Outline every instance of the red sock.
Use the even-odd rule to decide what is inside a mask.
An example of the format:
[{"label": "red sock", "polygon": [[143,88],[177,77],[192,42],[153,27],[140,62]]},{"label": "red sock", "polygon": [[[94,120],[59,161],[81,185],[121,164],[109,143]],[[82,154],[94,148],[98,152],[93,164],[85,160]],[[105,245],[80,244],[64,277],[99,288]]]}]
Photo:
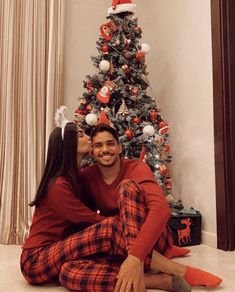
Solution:
[{"label": "red sock", "polygon": [[191,252],[191,250],[187,248],[181,247],[180,247],[173,245],[169,252],[168,252],[166,256],[169,260],[170,259],[174,257],[179,257],[184,256],[189,253]]},{"label": "red sock", "polygon": [[194,267],[189,266],[188,265],[185,273],[183,277],[189,284],[191,287],[198,286],[205,286],[208,288],[213,288],[219,286],[222,281],[224,281],[222,279],[212,274]]}]

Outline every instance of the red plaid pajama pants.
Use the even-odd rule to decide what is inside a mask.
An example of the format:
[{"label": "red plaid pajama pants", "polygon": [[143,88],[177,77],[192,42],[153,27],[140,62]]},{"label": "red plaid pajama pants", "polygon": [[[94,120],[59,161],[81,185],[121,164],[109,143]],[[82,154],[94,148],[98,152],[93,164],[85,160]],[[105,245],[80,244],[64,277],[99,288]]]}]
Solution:
[{"label": "red plaid pajama pants", "polygon": [[[59,280],[62,286],[75,291],[86,292],[109,292],[114,291],[120,266],[120,263],[115,262],[115,260],[106,258],[84,259],[74,261],[69,261],[63,264],[59,276]],[[132,180],[125,180],[118,187],[119,198],[120,220],[122,227],[124,237],[125,247],[128,252],[131,248],[136,237],[145,219],[145,215],[146,213],[143,193],[140,187]],[[159,239],[154,248],[163,255],[167,253],[173,244],[171,234],[167,228],[166,228]],[[149,268],[151,260],[151,254],[145,259],[145,269]]]}]

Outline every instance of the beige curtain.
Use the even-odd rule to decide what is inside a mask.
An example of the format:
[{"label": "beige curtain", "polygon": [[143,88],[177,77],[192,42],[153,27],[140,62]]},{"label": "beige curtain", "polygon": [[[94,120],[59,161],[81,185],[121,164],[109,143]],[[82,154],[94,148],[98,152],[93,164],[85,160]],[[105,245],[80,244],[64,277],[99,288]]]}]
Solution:
[{"label": "beige curtain", "polygon": [[33,209],[28,207],[28,203],[34,198],[36,189],[41,176],[45,160],[45,154],[48,136],[53,127],[53,117],[55,109],[61,104],[61,83],[63,48],[64,0],[0,0],[0,243],[9,244],[21,244],[28,231],[32,216]]}]

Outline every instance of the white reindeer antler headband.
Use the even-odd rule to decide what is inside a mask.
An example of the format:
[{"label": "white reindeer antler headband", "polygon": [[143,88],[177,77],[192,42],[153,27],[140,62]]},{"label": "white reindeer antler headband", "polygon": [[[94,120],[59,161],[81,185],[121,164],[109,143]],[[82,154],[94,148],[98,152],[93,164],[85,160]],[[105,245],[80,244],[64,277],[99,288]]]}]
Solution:
[{"label": "white reindeer antler headband", "polygon": [[61,128],[62,140],[64,139],[64,130],[67,123],[71,121],[68,120],[68,111],[67,107],[63,105],[64,106],[60,106],[56,111],[54,119],[55,120],[56,126]]}]

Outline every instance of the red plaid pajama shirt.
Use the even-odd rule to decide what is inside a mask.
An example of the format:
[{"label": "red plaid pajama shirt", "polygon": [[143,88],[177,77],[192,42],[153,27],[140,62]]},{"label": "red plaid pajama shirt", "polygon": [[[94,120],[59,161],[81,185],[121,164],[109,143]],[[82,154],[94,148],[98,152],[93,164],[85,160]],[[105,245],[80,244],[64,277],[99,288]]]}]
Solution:
[{"label": "red plaid pajama shirt", "polygon": [[[143,194],[139,186],[132,180],[126,180],[119,185],[119,200],[120,216],[110,217],[84,230],[74,234],[63,240],[49,245],[45,247],[30,249],[26,249],[22,252],[21,259],[21,269],[24,276],[29,283],[34,284],[43,284],[54,281],[59,279],[62,285],[72,290],[79,291],[113,291],[116,283],[116,278],[122,261],[126,258],[141,227],[145,219],[145,210]],[[173,244],[171,238],[166,230],[159,239],[154,248],[162,254],[166,253]],[[151,258],[151,254],[145,259],[145,269],[149,269]]]}]

